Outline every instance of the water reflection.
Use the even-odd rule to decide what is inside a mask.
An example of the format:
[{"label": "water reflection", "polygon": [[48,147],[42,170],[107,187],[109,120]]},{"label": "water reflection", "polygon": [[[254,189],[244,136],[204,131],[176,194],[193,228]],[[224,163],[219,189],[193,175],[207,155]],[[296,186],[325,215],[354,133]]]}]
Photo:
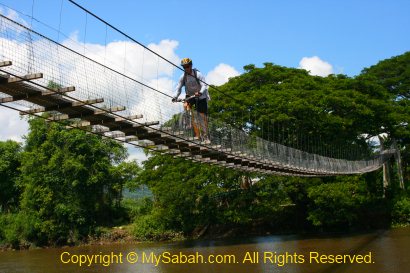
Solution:
[{"label": "water reflection", "polygon": [[[372,273],[407,273],[410,266],[410,262],[407,258],[410,247],[410,227],[361,235],[320,237],[276,236],[245,238],[230,240],[205,240],[170,243],[113,244],[109,245],[75,247],[56,249],[46,249],[27,251],[6,252],[0,253],[0,272],[15,273],[74,273],[78,272],[99,273],[103,272],[116,273],[174,273],[189,272],[208,273],[215,272],[222,273],[226,272],[249,273],[267,272],[276,273]],[[354,263],[329,263],[331,255],[350,255],[349,258],[359,255],[371,255],[371,264],[359,259]],[[138,256],[138,262],[130,263],[131,255]],[[317,255],[325,255],[321,263],[317,263]],[[83,257],[87,258],[80,267],[79,262]],[[63,261],[60,260],[63,253]]]}]

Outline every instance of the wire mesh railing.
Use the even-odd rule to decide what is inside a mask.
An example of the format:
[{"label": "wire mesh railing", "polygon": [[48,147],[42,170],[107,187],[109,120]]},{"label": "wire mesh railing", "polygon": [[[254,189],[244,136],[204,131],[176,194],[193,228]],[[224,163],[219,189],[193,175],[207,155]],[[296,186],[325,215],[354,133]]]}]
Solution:
[{"label": "wire mesh railing", "polygon": [[[93,107],[112,109],[118,106],[124,106],[125,110],[119,111],[115,114],[123,117],[140,116],[138,122],[156,124],[149,127],[160,130],[184,140],[212,149],[225,158],[240,158],[255,162],[260,166],[268,165],[295,175],[308,174],[331,175],[361,173],[377,170],[393,153],[385,152],[370,159],[357,161],[331,158],[309,153],[253,136],[220,120],[209,117],[204,118],[198,113],[184,111],[181,103],[172,103],[171,98],[180,71],[168,60],[127,38],[110,42],[103,45],[81,42],[74,38],[61,41],[55,41],[21,23],[0,15],[0,61],[12,61],[14,65],[2,68],[2,72],[17,75],[24,75],[42,72],[44,77],[35,81],[40,85],[46,87],[51,85],[62,86],[75,86],[76,91],[65,96],[70,99],[81,101],[100,98],[104,101],[94,104]],[[18,101],[19,106],[29,110],[37,106],[23,101]],[[201,132],[199,137],[192,128],[196,124]],[[248,169],[258,171],[258,167]],[[196,155],[187,155],[194,159]],[[5,96],[0,94],[0,98]]]}]

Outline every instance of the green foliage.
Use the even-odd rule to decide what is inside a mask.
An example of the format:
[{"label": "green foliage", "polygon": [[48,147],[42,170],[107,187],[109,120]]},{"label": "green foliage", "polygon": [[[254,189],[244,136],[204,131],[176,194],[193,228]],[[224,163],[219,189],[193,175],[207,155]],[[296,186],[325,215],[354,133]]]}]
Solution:
[{"label": "green foliage", "polygon": [[128,162],[124,161],[116,165],[110,166],[111,182],[109,182],[113,185],[112,198],[116,200],[116,207],[118,208],[120,207],[120,203],[123,197],[124,189],[131,190],[135,190],[137,187],[137,182],[136,180],[138,175],[141,170],[141,168],[136,161],[132,161]]},{"label": "green foliage", "polygon": [[31,240],[37,244],[58,244],[73,243],[87,236],[95,226],[112,222],[118,212],[117,208],[122,196],[122,187],[128,177],[121,175],[122,170],[131,168],[131,163],[127,164],[113,165],[121,162],[126,156],[125,148],[115,142],[97,137],[78,130],[67,130],[57,123],[46,123],[43,119],[35,118],[30,120],[30,131],[26,139],[26,150],[23,155],[19,185],[22,190],[20,207],[22,212],[32,215],[36,221],[34,227],[36,236]]},{"label": "green foliage", "polygon": [[359,211],[369,202],[365,186],[364,181],[356,179],[352,179],[351,181],[328,184],[323,184],[311,187],[308,190],[308,197],[310,198],[312,203],[309,212],[308,219],[316,226],[323,227],[342,227],[347,228],[356,225],[360,216]]},{"label": "green foliage", "polygon": [[154,156],[144,162],[144,170],[139,177],[140,184],[145,184],[149,187],[153,194],[155,203],[154,212],[160,214],[166,229],[182,230],[188,232],[192,230],[199,221],[207,222],[215,216],[209,213],[212,208],[209,199],[218,189],[217,183],[221,183],[225,180],[214,172],[215,168],[204,165],[197,164],[179,159],[173,159],[167,156]]},{"label": "green foliage", "polygon": [[[370,130],[368,126],[377,126],[381,123],[364,123],[363,120],[369,120],[374,110],[369,108],[367,102],[371,101],[372,95],[366,94],[355,88],[355,80],[342,75],[324,77],[310,76],[306,71],[299,69],[292,69],[266,63],[264,68],[252,68],[242,75],[232,79],[226,84],[219,88],[226,96],[218,92],[214,92],[210,111],[213,115],[237,126],[252,134],[290,146],[296,146],[314,153],[329,153],[335,146],[339,149],[359,150],[361,154],[367,152],[367,146],[362,139]],[[354,155],[346,152],[344,156],[353,157]],[[378,132],[372,132],[369,136],[373,136]]]},{"label": "green foliage", "polygon": [[145,198],[135,199],[124,199],[123,203],[122,204],[127,211],[128,215],[133,222],[135,220],[139,217],[144,216],[150,214],[153,208],[153,201],[151,197],[143,197]]},{"label": "green foliage", "polygon": [[161,219],[159,214],[147,214],[149,215],[144,215],[136,219],[133,225],[132,233],[136,238],[141,240],[156,241],[175,239],[182,235],[177,232],[165,228],[164,221]]},{"label": "green foliage", "polygon": [[137,190],[139,188],[138,177],[139,174],[142,170],[140,166],[138,165],[136,161],[127,162],[125,161],[119,164],[116,168],[117,168],[117,176],[122,178],[121,179],[125,181],[126,181],[125,187],[130,190],[133,191]]},{"label": "green foliage", "polygon": [[392,220],[393,224],[410,224],[410,198],[408,194],[402,194],[398,196],[393,200],[392,216]]},{"label": "green foliage", "polygon": [[[267,62],[261,69],[252,64],[243,67],[246,72],[218,88],[223,94],[211,88],[210,112],[213,119],[218,118],[255,136],[303,149],[309,152],[354,159],[370,156],[376,147],[368,140],[382,134],[386,145],[396,142],[401,150],[405,190],[392,186],[383,200],[382,176],[380,171],[358,176],[319,178],[300,178],[253,175],[161,155],[153,155],[145,162],[142,169],[134,162],[125,162],[126,149],[115,142],[74,130],[66,130],[63,125],[45,122],[42,118],[29,119],[30,129],[23,147],[12,141],[0,142],[0,242],[16,247],[31,243],[39,245],[74,243],[92,234],[101,227],[133,221],[133,232],[137,238],[150,240],[167,239],[194,232],[207,226],[252,227],[259,225],[282,231],[312,228],[325,230],[378,227],[391,218],[394,224],[409,223],[410,207],[408,193],[410,174],[410,128],[408,124],[410,117],[409,91],[410,56],[409,52],[365,69],[358,77],[351,78],[344,75],[312,76],[305,70],[283,67]],[[144,198],[122,202],[124,189],[136,192],[142,187],[148,187],[150,194]],[[229,128],[221,123],[212,123],[210,131],[221,134]],[[243,177],[250,178],[254,183],[244,183]],[[49,88],[59,88],[58,84],[51,82]]]},{"label": "green foliage", "polygon": [[381,125],[384,133],[388,135],[387,139],[397,141],[399,148],[401,148],[403,172],[404,179],[408,186],[408,181],[410,181],[410,128],[409,124],[410,118],[410,51],[406,53],[381,61],[377,64],[363,70],[362,74],[359,79],[364,79],[376,86],[382,89],[389,94],[389,100],[386,101],[387,107],[381,108],[378,117],[381,121]]},{"label": "green foliage", "polygon": [[0,212],[6,212],[17,209],[20,193],[20,192],[16,184],[16,181],[20,174],[19,170],[20,164],[21,151],[21,147],[19,143],[10,140],[5,142],[0,142]]},{"label": "green foliage", "polygon": [[372,75],[377,83],[381,84],[385,88],[392,94],[399,99],[402,98],[410,99],[410,52],[403,53],[404,54],[380,61],[378,64],[374,65],[369,68],[365,68],[362,72],[363,75]]},{"label": "green foliage", "polygon": [[135,232],[143,236],[145,231],[149,234],[164,231],[170,232],[181,231],[186,234],[191,234],[196,228],[211,225],[225,225],[229,226],[236,225],[242,226],[252,224],[255,219],[261,222],[273,222],[277,211],[281,210],[279,204],[285,202],[286,198],[278,182],[272,178],[264,178],[254,185],[245,189],[240,187],[241,179],[244,174],[218,167],[195,163],[181,159],[175,159],[169,156],[155,155],[144,162],[144,169],[139,177],[139,183],[148,185],[154,197],[151,212],[145,216],[136,217]]},{"label": "green foliage", "polygon": [[35,227],[38,225],[38,221],[35,216],[35,215],[23,212],[15,213],[0,214],[0,243],[11,247],[16,249],[26,247],[31,244],[32,240],[37,237],[37,232]]},{"label": "green foliage", "polygon": [[[310,76],[307,71],[279,66],[266,62],[261,69],[252,64],[244,67],[245,73],[233,78],[223,86],[217,87],[224,93],[211,90],[213,99],[210,108],[211,115],[244,130],[250,134],[290,146],[300,146],[309,152],[354,159],[371,156],[374,148],[369,139],[384,133],[389,141],[396,139],[403,149],[407,145],[408,123],[408,100],[402,93],[407,89],[396,90],[401,83],[408,84],[404,77],[395,78],[394,73],[407,73],[407,68],[391,68],[388,84],[383,78],[382,70],[390,70],[390,65],[398,64],[404,67],[408,66],[406,54],[398,61],[380,63],[384,67],[380,71],[374,67],[366,70],[356,78],[350,78],[344,75],[330,75],[326,77]],[[146,218],[151,229],[157,226],[164,230],[180,230],[187,233],[202,225],[246,225],[257,220],[273,223],[283,227],[320,228],[361,228],[376,227],[389,219],[387,202],[382,199],[383,192],[380,172],[359,176],[320,178],[256,177],[261,180],[246,191],[239,186],[241,173],[155,155],[145,163],[139,182],[148,186],[153,193],[154,201],[151,216]],[[210,128],[215,134],[229,129],[218,124],[218,130]],[[408,155],[404,151],[403,164],[408,170]],[[145,218],[138,218],[142,227]],[[292,220],[287,221],[279,220],[287,217]],[[302,139],[296,132],[303,133]],[[370,220],[365,222],[366,215]]]},{"label": "green foliage", "polygon": [[261,177],[259,181],[248,189],[238,188],[233,188],[226,192],[222,192],[217,195],[215,201],[216,201],[218,213],[217,223],[225,225],[236,225],[240,226],[253,224],[252,223],[256,220],[262,223],[273,223],[274,226],[280,226],[279,219],[275,216],[282,211],[281,205],[289,202],[282,187],[283,185],[281,181],[273,177]]}]

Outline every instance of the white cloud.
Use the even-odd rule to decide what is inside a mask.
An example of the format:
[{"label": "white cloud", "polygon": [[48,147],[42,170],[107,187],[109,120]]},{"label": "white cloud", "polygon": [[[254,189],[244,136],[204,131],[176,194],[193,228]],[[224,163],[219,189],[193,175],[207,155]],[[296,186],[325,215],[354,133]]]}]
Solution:
[{"label": "white cloud", "polygon": [[15,10],[8,8],[2,9],[4,8],[0,7],[0,14],[1,14],[10,19],[20,23],[21,24],[27,27],[29,24],[22,18],[19,15]]},{"label": "white cloud", "polygon": [[327,62],[322,60],[318,57],[316,56],[312,56],[314,57],[303,57],[299,64],[299,68],[306,69],[304,70],[310,71],[311,76],[312,75],[321,76],[323,77],[334,73],[333,70],[333,66]]},{"label": "white cloud", "polygon": [[142,148],[136,147],[131,145],[127,145],[127,147],[129,155],[127,159],[127,161],[137,161],[138,164],[141,165],[143,161],[147,160],[149,157],[144,152]]},{"label": "white cloud", "polygon": [[[0,107],[0,141],[13,140],[19,142],[23,142],[22,137],[28,133],[28,122],[20,116],[18,111],[14,110],[1,106]],[[0,36],[0,45],[1,43],[0,52],[1,50],[0,57],[3,61],[9,61],[13,60],[8,56],[13,56],[13,51],[17,51],[21,52],[20,57],[25,60],[27,59],[27,53],[28,51],[26,46],[17,42],[13,40],[2,38]],[[16,21],[26,26],[29,25],[21,18],[20,18],[17,12],[13,10],[9,9],[4,9],[0,8],[0,13],[12,20]],[[0,31],[3,33],[7,33],[7,24],[0,24]],[[12,63],[19,63],[20,60],[16,60]],[[20,33],[19,29],[16,29],[17,33]]]},{"label": "white cloud", "polygon": [[1,123],[0,132],[0,141],[12,140],[22,142],[22,136],[27,134],[28,124],[26,120],[20,118],[19,114],[17,111],[9,109],[4,107],[0,107],[0,125]]},{"label": "white cloud", "polygon": [[[13,61],[13,65],[9,69],[14,73],[23,75],[29,73],[43,73],[44,77],[35,81],[40,84],[46,86],[51,80],[65,86],[75,86],[76,91],[67,94],[78,99],[104,98],[104,106],[126,106],[126,111],[117,113],[125,116],[136,114],[143,114],[141,122],[158,121],[162,123],[169,120],[174,114],[182,111],[182,104],[172,103],[170,98],[138,83],[140,82],[171,96],[174,92],[177,80],[182,72],[166,61],[131,41],[112,41],[105,45],[90,43],[83,43],[78,40],[78,33],[74,32],[71,37],[63,41],[63,45],[126,75],[134,80],[122,76],[102,66],[96,64],[68,50],[58,46],[40,37],[35,37],[31,43],[18,36],[18,39],[9,39],[7,35],[0,34],[0,59]],[[17,112],[7,112],[7,114],[1,114],[1,124],[7,124],[0,129],[0,139],[21,139],[19,135],[26,134],[27,128],[25,121],[21,121]],[[148,44],[149,48],[174,63],[179,63],[180,58],[176,55],[176,50],[179,45],[178,41],[166,39],[159,42]],[[229,78],[240,74],[234,67],[221,63],[207,74],[207,82],[211,84],[220,85],[227,82]],[[144,155],[140,152],[130,152],[130,158],[143,159]],[[17,27],[13,26],[6,30],[12,34]],[[4,25],[5,29],[11,23],[7,22]]]},{"label": "white cloud", "polygon": [[[80,53],[136,80],[134,81],[127,79],[120,75],[102,68],[101,66],[90,64],[94,67],[93,71],[81,61],[73,61],[71,56],[62,54],[59,58],[65,66],[70,65],[69,73],[65,73],[68,81],[73,82],[79,90],[93,89],[98,92],[99,96],[104,97],[105,104],[126,106],[127,111],[123,115],[142,114],[144,121],[158,121],[163,122],[169,119],[173,113],[180,111],[178,105],[171,103],[171,99],[145,86],[141,85],[137,81],[171,96],[179,73],[175,73],[176,69],[173,65],[133,42],[127,41],[112,41],[105,46],[100,44],[80,43],[75,32],[70,38],[63,42],[64,45]],[[173,40],[166,39],[159,42],[149,44],[148,48],[174,63],[178,62],[179,58],[175,52],[179,43]],[[90,82],[94,83],[90,89]],[[91,79],[88,75],[92,75]]]},{"label": "white cloud", "polygon": [[240,74],[235,68],[229,65],[222,63],[218,65],[213,69],[213,70],[208,73],[206,77],[206,81],[208,84],[212,84],[217,86],[221,85],[225,83],[229,80],[229,78],[237,76]]},{"label": "white cloud", "polygon": [[[156,121],[165,122],[175,113],[181,111],[182,105],[172,103],[170,98],[138,83],[140,82],[172,96],[176,80],[180,75],[180,71],[166,61],[130,41],[114,41],[104,45],[88,43],[84,44],[78,41],[78,33],[74,33],[62,44],[82,54],[126,75],[135,80],[128,79],[108,69],[94,63],[84,58],[40,37],[34,37],[33,41],[29,42],[25,40],[23,35],[17,36],[17,39],[8,39],[21,29],[3,19],[0,23],[2,30],[0,34],[0,59],[13,61],[13,65],[4,69],[14,74],[21,75],[43,72],[44,77],[34,81],[46,87],[51,80],[65,86],[75,86],[77,91],[67,94],[78,99],[104,98],[104,102],[100,105],[111,106],[126,106],[126,111],[117,113],[122,115],[143,114],[141,122]],[[26,134],[27,128],[24,121],[20,121],[17,111],[0,112],[1,124],[7,124],[0,128],[0,139],[10,139],[21,140],[21,135]],[[148,47],[172,62],[178,63],[180,59],[175,52],[178,46],[177,41],[167,39],[156,43],[152,43]],[[31,105],[23,104],[24,110]]]},{"label": "white cloud", "polygon": [[[117,71],[139,80],[148,80],[163,75],[172,75],[173,71],[173,67],[155,55],[134,42],[128,41],[114,41],[104,45],[87,43],[83,43],[78,40],[78,35],[75,31],[69,38],[61,43],[67,47],[88,57]],[[168,40],[163,40],[156,44],[152,43],[147,47],[154,51],[159,52],[172,61],[178,60],[178,58],[174,52],[179,42]]]},{"label": "white cloud", "polygon": [[[176,55],[175,51],[177,48],[179,44],[179,42],[174,40],[164,39],[166,40],[161,40],[160,43],[156,44],[152,43],[147,46],[150,49],[163,57],[173,63],[179,63],[180,59],[179,56]],[[159,69],[160,71],[164,70],[168,72],[168,73],[172,73],[172,71],[169,71],[169,67],[173,68],[172,64],[171,67],[168,62],[165,62],[166,66],[160,67]]]}]

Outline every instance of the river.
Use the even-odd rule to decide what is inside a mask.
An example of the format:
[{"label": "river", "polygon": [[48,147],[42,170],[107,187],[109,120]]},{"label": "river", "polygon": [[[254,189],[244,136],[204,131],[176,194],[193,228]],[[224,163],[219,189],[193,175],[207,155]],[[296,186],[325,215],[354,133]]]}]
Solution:
[{"label": "river", "polygon": [[0,252],[0,273],[75,273],[79,272],[98,273],[179,273],[185,272],[206,273],[256,273],[261,272],[290,273],[410,273],[410,227],[406,227],[363,234],[332,236],[272,236],[256,237],[226,240],[200,240],[170,243],[129,243],[29,250],[30,251],[12,251]]}]

